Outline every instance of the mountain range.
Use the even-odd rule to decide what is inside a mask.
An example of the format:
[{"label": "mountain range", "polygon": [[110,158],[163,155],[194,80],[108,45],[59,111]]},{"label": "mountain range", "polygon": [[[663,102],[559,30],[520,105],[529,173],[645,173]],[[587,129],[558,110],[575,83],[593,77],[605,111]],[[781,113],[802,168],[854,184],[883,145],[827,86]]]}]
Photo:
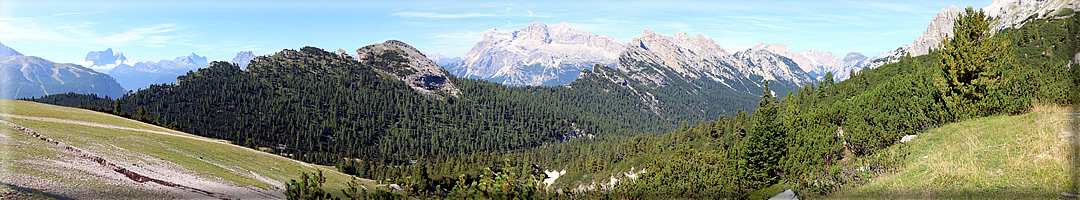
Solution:
[{"label": "mountain range", "polygon": [[807,49],[800,53],[791,51],[787,46],[779,44],[763,44],[763,43],[750,48],[753,49],[759,49],[775,53],[789,58],[796,62],[801,69],[817,80],[821,80],[827,72],[832,72],[834,81],[839,81],[844,80],[850,77],[850,72],[860,70],[878,57],[868,57],[858,52],[851,52],[845,55],[842,59],[838,57],[831,52],[824,52],[812,49]]},{"label": "mountain range", "polygon": [[447,66],[452,63],[462,60],[462,58],[460,57],[448,57],[442,54],[438,53],[431,53],[429,54],[425,53],[426,56],[427,54],[427,58],[434,62],[439,66],[443,67]]},{"label": "mountain range", "polygon": [[7,46],[0,44],[0,85],[4,85],[0,91],[0,98],[7,99],[39,97],[47,95],[73,92],[78,93],[89,93],[102,96],[119,97],[125,93],[124,88],[108,75],[74,64],[53,62],[46,59],[34,56],[26,56]]},{"label": "mountain range", "polygon": [[613,38],[575,29],[565,22],[550,27],[545,24],[537,22],[516,31],[502,33],[495,29],[487,30],[482,39],[460,61],[449,64],[445,68],[452,74],[466,78],[477,78],[510,85],[563,85],[577,79],[578,73],[585,69],[590,69],[595,64],[614,66],[619,55],[625,48],[624,44]]},{"label": "mountain range", "polygon": [[[460,77],[485,79],[509,85],[564,85],[574,80],[581,69],[590,69],[592,65],[618,66],[616,59],[640,41],[623,44],[612,38],[575,29],[565,22],[549,27],[543,23],[535,22],[517,31],[502,33],[495,29],[488,30],[480,42],[461,60],[444,66],[450,72]],[[763,50],[786,57],[794,61],[800,70],[813,79],[820,79],[827,72],[833,72],[837,81],[847,78],[850,71],[856,71],[878,57],[868,57],[856,52],[849,53],[842,59],[830,53],[809,49],[800,54],[793,52],[783,45],[769,45],[761,44],[741,51],[756,50]],[[749,72],[748,69],[734,69],[742,67],[759,66],[751,60],[736,61],[735,54],[731,54],[710,39],[691,40],[686,33],[678,33],[671,38],[682,46],[704,45],[713,44],[707,52],[693,51],[685,57],[665,59],[661,64],[668,65],[704,65],[696,60],[708,57],[714,65],[728,65],[735,68],[730,70]],[[433,60],[450,60],[437,53],[428,57]],[[683,73],[689,72],[681,66],[675,66],[676,72]],[[765,77],[774,75],[760,71],[756,75]],[[697,77],[699,74],[690,74],[689,77]],[[747,57],[753,53],[739,54]],[[651,37],[655,33],[643,35]],[[710,53],[714,55],[701,54]]]},{"label": "mountain range", "polygon": [[[92,51],[86,54],[84,62],[79,63],[101,71],[108,70],[107,73],[114,78],[125,88],[135,90],[149,87],[152,84],[171,84],[175,83],[176,77],[185,74],[190,71],[209,66],[207,57],[198,55],[194,53],[184,56],[180,56],[170,60],[161,60],[156,62],[150,61],[144,61],[138,62],[127,59],[123,53],[115,52],[110,48],[103,51]],[[250,61],[256,57],[251,51],[240,51],[230,62],[239,66],[244,70]]]},{"label": "mountain range", "polygon": [[82,64],[91,66],[91,68],[104,70],[108,68],[108,74],[115,78],[125,88],[134,90],[148,87],[152,84],[168,84],[175,83],[176,77],[192,70],[205,67],[209,65],[208,60],[205,56],[200,56],[194,53],[184,56],[177,57],[172,60],[161,60],[157,62],[148,61],[136,62],[130,61],[121,53],[116,53],[110,48],[103,51],[90,51]]}]

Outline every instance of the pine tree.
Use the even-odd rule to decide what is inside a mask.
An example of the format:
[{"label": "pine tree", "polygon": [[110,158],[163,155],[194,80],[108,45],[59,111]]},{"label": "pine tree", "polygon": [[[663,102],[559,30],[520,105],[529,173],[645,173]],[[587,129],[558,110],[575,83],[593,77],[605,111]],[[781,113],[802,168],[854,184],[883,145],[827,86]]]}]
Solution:
[{"label": "pine tree", "polygon": [[786,149],[785,140],[785,132],[782,124],[778,120],[779,108],[776,104],[776,99],[770,93],[768,82],[765,82],[765,89],[762,99],[759,103],[759,107],[754,114],[755,119],[752,127],[746,138],[742,158],[746,160],[744,167],[745,178],[751,188],[748,189],[755,189],[768,186],[775,183],[779,180],[778,174],[780,161]]},{"label": "pine tree", "polygon": [[1003,99],[1000,95],[993,95],[1003,82],[1001,71],[1006,69],[1013,62],[1012,53],[1008,51],[1009,41],[1005,39],[991,39],[989,24],[991,19],[984,14],[982,10],[976,11],[971,7],[967,7],[954,24],[954,37],[950,40],[943,41],[939,52],[943,66],[942,71],[934,76],[935,85],[942,94],[946,105],[958,117],[977,116],[992,113],[1004,104]]},{"label": "pine tree", "polygon": [[[832,85],[835,84],[834,76],[832,72],[827,72],[823,77],[819,84],[818,89],[819,90],[826,88],[827,88]],[[853,73],[849,75],[854,75]]]}]

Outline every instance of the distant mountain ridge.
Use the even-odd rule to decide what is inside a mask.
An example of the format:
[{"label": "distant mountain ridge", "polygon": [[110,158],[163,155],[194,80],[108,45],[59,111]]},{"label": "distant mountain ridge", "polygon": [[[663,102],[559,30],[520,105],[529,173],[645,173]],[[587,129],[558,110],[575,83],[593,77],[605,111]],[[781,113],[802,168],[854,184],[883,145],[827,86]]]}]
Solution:
[{"label": "distant mountain ridge", "polygon": [[242,51],[237,53],[235,57],[229,62],[235,64],[236,64],[242,69],[246,69],[247,65],[251,62],[250,61],[256,57],[253,53],[252,51]]},{"label": "distant mountain ridge", "polygon": [[[775,95],[784,96],[788,92],[813,81],[811,77],[800,69],[796,63],[789,58],[765,50],[750,49],[730,54],[711,39],[698,34],[692,37],[684,33],[677,33],[671,36],[660,35],[650,30],[645,30],[640,38],[633,39],[619,58],[619,63],[613,68],[598,66],[591,71],[585,70],[581,75],[585,82],[594,81],[611,82],[633,91],[634,96],[656,113],[662,116],[690,115],[690,119],[721,115],[734,115],[738,109],[746,110],[756,107],[767,81],[769,85],[769,91]],[[692,113],[676,113],[691,109]]]},{"label": "distant mountain ridge", "polygon": [[445,66],[449,72],[460,77],[485,79],[509,85],[562,85],[572,82],[583,69],[590,69],[596,64],[614,66],[617,58],[624,48],[624,44],[613,38],[575,29],[565,22],[550,27],[545,24],[537,22],[516,31],[503,33],[495,29],[489,29],[478,43],[459,61]]},{"label": "distant mountain ridge", "polygon": [[811,49],[807,49],[800,53],[793,52],[786,46],[778,44],[765,44],[763,43],[750,48],[765,50],[771,52],[790,58],[799,65],[800,68],[816,80],[820,80],[827,72],[832,72],[834,76],[835,81],[845,80],[851,76],[850,71],[858,71],[878,57],[868,57],[858,52],[851,52],[845,55],[842,59],[837,57],[831,52],[824,52]]},{"label": "distant mountain ridge", "polygon": [[11,48],[0,44],[0,85],[4,85],[0,90],[0,98],[9,99],[39,97],[51,94],[56,94],[72,92],[81,94],[90,93],[113,98],[122,96],[125,92],[124,88],[108,75],[75,64],[63,63],[56,63],[40,57],[23,55]]},{"label": "distant mountain ridge", "polygon": [[94,66],[108,66],[110,69],[115,66],[124,63],[122,62],[128,60],[123,54],[118,52],[114,54],[113,49],[109,48],[103,51],[92,51],[87,54],[84,60],[90,62],[86,65]]},{"label": "distant mountain ridge", "polygon": [[191,53],[190,55],[177,57],[172,60],[161,60],[157,62],[147,61],[139,62],[132,64],[120,64],[110,70],[109,74],[116,78],[121,85],[131,89],[146,88],[153,84],[170,84],[175,83],[176,77],[195,69],[207,67],[209,64],[206,57]]},{"label": "distant mountain ridge", "polygon": [[452,63],[462,60],[462,58],[460,57],[453,57],[451,58],[439,53],[425,53],[426,56],[427,54],[427,58],[434,62],[439,66],[443,67],[447,66]]},{"label": "distant mountain ridge", "polygon": [[[658,34],[650,30],[645,30],[641,38],[635,38],[628,46],[626,52],[620,58],[618,69],[633,75],[635,79],[653,83],[657,86],[663,86],[665,80],[687,77],[687,81],[704,80],[718,82],[732,89],[749,93],[757,93],[754,88],[762,87],[763,81],[773,81],[773,85],[785,84],[796,87],[809,82],[813,80],[791,59],[774,53],[757,49],[748,49],[731,55],[711,39],[699,34],[693,37],[681,32],[669,37]],[[671,71],[675,74],[664,74],[663,71]]]}]

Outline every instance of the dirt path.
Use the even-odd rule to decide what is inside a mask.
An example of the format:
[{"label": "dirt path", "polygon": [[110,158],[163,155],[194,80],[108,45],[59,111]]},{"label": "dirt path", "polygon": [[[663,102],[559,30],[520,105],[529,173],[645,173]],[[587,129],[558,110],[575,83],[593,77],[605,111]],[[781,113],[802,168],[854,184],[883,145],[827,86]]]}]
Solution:
[{"label": "dirt path", "polygon": [[[167,132],[133,128],[99,123],[64,119],[18,115],[6,113],[0,113],[0,118],[5,117],[49,122],[70,124],[87,126],[119,130],[138,131],[143,132],[180,137],[203,141],[232,145],[231,143],[224,140],[220,140],[173,133]],[[315,168],[315,167],[307,163],[301,161],[289,159],[294,162],[298,163],[309,168]],[[253,152],[277,156],[273,154],[248,148],[243,148]]]},{"label": "dirt path", "polygon": [[225,144],[230,144],[224,141],[186,135],[171,133],[167,132],[133,128],[113,125],[90,122],[63,119],[43,117],[39,117],[19,115],[4,113],[0,113],[0,117],[16,118],[21,119],[59,123],[71,124],[95,127],[111,129],[118,130],[123,130],[144,132],[158,134],[167,135],[192,139],[210,142]]},{"label": "dirt path", "polygon": [[[200,183],[172,180],[176,178],[168,175],[156,174],[140,174],[124,168],[91,153],[83,151],[77,147],[69,146],[61,142],[53,140],[16,124],[0,119],[0,124],[4,124],[12,126],[21,131],[27,132],[27,134],[60,146],[81,157],[87,158],[99,164],[125,176],[129,179],[139,183],[151,182],[163,186],[175,189],[191,192],[201,195],[203,197],[194,196],[196,197],[189,196],[181,198],[199,198],[234,199],[234,197],[230,197],[231,192],[226,192],[219,188],[212,191],[204,190],[188,186],[204,185]],[[176,133],[135,128],[106,124],[83,121],[64,119],[20,115],[5,113],[0,113],[0,118],[9,118],[68,124],[119,130],[132,131],[155,134],[173,136],[228,145],[233,145],[225,140],[220,140]],[[278,188],[284,188],[284,183],[270,179],[249,171],[256,179],[265,182]],[[248,148],[240,148],[257,153],[265,154],[273,156],[278,156],[272,154]],[[289,160],[310,168],[316,167],[300,161],[289,159]],[[255,196],[255,198],[283,198],[272,194],[269,196]],[[237,189],[245,191],[260,190],[256,188],[245,187]],[[149,176],[161,176],[163,177],[151,177]],[[156,170],[150,170],[151,173]]]},{"label": "dirt path", "polygon": [[179,189],[204,195],[208,197],[219,199],[234,199],[224,194],[216,193],[188,186],[182,185],[156,178],[146,176],[142,174],[134,172],[94,154],[76,147],[51,139],[32,130],[4,120],[0,120],[0,123],[5,124],[25,133],[26,134],[53,144],[65,149],[73,153],[78,156],[91,160],[111,170],[124,175],[131,180],[140,183],[152,182],[164,186]]}]

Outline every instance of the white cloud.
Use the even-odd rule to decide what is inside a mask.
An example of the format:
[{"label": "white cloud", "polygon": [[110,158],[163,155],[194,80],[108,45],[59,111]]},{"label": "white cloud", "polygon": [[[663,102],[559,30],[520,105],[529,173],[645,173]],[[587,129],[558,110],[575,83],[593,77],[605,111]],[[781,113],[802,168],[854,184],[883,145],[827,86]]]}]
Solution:
[{"label": "white cloud", "polygon": [[120,33],[108,35],[101,38],[106,44],[113,44],[140,43],[145,46],[154,47],[164,47],[166,43],[170,43],[183,36],[171,35],[164,34],[176,31],[178,30],[174,24],[158,24],[151,26],[136,28]]},{"label": "white cloud", "polygon": [[132,66],[139,62],[135,60],[117,60],[116,63],[111,64],[107,64],[103,66],[101,65],[95,65],[94,66],[93,61],[82,61],[74,63],[75,64],[83,66],[91,69],[101,73],[107,73],[112,69],[122,64],[130,66]]},{"label": "white cloud", "polygon": [[451,19],[456,18],[463,18],[484,17],[491,17],[496,15],[491,14],[477,13],[467,13],[453,14],[449,14],[430,12],[420,12],[405,11],[401,12],[396,12],[391,14],[392,16],[407,17],[430,18],[447,18]]},{"label": "white cloud", "polygon": [[190,37],[176,33],[183,28],[174,24],[159,24],[125,29],[121,28],[103,28],[110,26],[99,22],[82,20],[83,13],[63,13],[54,15],[35,17],[0,18],[0,40],[33,40],[70,43],[74,46],[103,46],[120,47],[130,45],[137,45],[151,47],[163,47],[169,44],[180,44],[182,39]]}]

